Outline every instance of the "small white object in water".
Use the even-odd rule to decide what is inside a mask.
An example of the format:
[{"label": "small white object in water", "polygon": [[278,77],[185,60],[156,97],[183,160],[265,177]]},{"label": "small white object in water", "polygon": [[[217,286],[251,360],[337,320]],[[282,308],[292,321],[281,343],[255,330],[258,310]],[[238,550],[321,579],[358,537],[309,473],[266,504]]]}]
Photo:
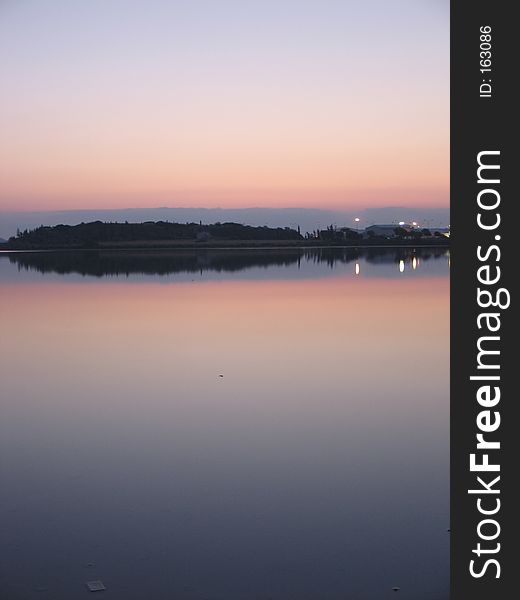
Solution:
[{"label": "small white object in water", "polygon": [[99,580],[95,580],[97,581],[89,581],[85,583],[90,592],[102,591],[106,590],[106,589],[105,585]]}]

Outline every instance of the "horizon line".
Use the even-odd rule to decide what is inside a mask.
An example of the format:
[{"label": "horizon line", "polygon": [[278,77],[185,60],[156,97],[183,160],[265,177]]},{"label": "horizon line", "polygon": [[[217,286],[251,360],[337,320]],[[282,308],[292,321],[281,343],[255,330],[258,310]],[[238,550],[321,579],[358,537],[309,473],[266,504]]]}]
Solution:
[{"label": "horizon line", "polygon": [[233,207],[217,206],[213,207],[203,206],[153,206],[103,207],[66,208],[44,209],[12,209],[4,210],[0,207],[0,214],[25,213],[48,213],[71,212],[97,212],[143,210],[221,210],[229,211],[238,210],[264,210],[268,211],[287,210],[313,211],[317,210],[321,211],[338,212],[360,212],[368,210],[386,210],[390,209],[411,210],[443,210],[450,209],[450,204],[440,206],[438,205],[403,205],[391,204],[387,205],[369,206],[357,208],[342,208],[310,206],[282,206],[278,207],[254,206],[245,206]]}]

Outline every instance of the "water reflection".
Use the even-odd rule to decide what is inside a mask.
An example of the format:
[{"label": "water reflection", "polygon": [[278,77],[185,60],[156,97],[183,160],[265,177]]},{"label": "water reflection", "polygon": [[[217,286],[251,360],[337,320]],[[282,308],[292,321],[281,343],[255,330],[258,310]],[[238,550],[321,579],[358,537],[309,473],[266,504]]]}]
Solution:
[{"label": "water reflection", "polygon": [[132,274],[163,275],[212,272],[219,273],[232,273],[255,268],[286,267],[296,266],[299,270],[303,264],[327,265],[330,269],[355,262],[355,274],[359,275],[361,270],[360,261],[374,265],[398,264],[400,272],[404,272],[404,265],[410,263],[415,271],[420,264],[418,257],[424,261],[437,260],[450,255],[445,248],[414,249],[404,248],[386,249],[382,248],[354,249],[319,248],[321,249],[253,250],[241,250],[175,251],[167,250],[137,251],[29,252],[5,254],[11,264],[22,270],[43,273],[70,274],[74,273],[84,276],[102,277],[107,275],[118,276],[128,276]]},{"label": "water reflection", "polygon": [[445,600],[448,596],[449,550],[449,429],[448,378],[449,279],[445,250],[322,251],[21,253],[0,256],[0,282],[2,417],[0,424],[0,537],[6,548],[0,568],[1,596],[9,600],[68,600],[86,595],[85,581],[101,579],[111,600],[351,600],[377,600],[395,596],[392,586],[400,586],[399,600]]}]

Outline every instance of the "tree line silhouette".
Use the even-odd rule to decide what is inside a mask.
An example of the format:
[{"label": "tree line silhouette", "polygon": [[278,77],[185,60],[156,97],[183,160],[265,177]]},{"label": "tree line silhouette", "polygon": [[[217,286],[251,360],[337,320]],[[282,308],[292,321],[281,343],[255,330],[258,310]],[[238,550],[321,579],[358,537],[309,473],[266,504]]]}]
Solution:
[{"label": "tree line silhouette", "polygon": [[204,242],[211,240],[220,241],[275,241],[300,240],[304,239],[298,230],[287,227],[252,226],[235,223],[218,223],[207,225],[200,223],[179,223],[162,221],[138,223],[116,223],[96,221],[95,222],[72,225],[41,226],[32,230],[18,231],[16,237],[12,237],[8,242],[9,247],[29,249],[58,248],[94,248],[109,243],[140,242],[165,242],[169,241]]},{"label": "tree line silhouette", "polygon": [[[432,245],[432,239],[423,242],[421,232],[413,235],[399,235],[399,228],[396,228],[394,238],[373,235],[364,238],[362,234],[349,228],[337,228],[333,226],[302,235],[299,228],[282,227],[253,226],[234,223],[216,223],[212,224],[192,223],[180,223],[163,221],[138,223],[124,223],[95,221],[76,225],[41,226],[31,230],[18,231],[3,247],[16,250],[76,249],[89,249],[115,247],[172,247],[221,246],[227,243],[231,245],[286,245],[301,246],[305,245],[356,246],[396,245],[396,241],[401,245]],[[434,241],[434,245],[449,246],[449,241],[442,236]]]}]

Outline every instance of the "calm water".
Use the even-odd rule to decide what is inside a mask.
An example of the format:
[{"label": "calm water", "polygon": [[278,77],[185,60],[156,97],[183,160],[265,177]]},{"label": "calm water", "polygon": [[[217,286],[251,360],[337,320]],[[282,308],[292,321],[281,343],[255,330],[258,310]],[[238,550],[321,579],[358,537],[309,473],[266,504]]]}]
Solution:
[{"label": "calm water", "polygon": [[107,600],[376,600],[385,598],[447,600],[449,583],[449,371],[449,260],[445,251],[300,252],[274,251],[0,254],[0,371],[1,375],[0,464],[0,597],[4,600],[67,600],[88,597],[85,581],[102,579]]}]

